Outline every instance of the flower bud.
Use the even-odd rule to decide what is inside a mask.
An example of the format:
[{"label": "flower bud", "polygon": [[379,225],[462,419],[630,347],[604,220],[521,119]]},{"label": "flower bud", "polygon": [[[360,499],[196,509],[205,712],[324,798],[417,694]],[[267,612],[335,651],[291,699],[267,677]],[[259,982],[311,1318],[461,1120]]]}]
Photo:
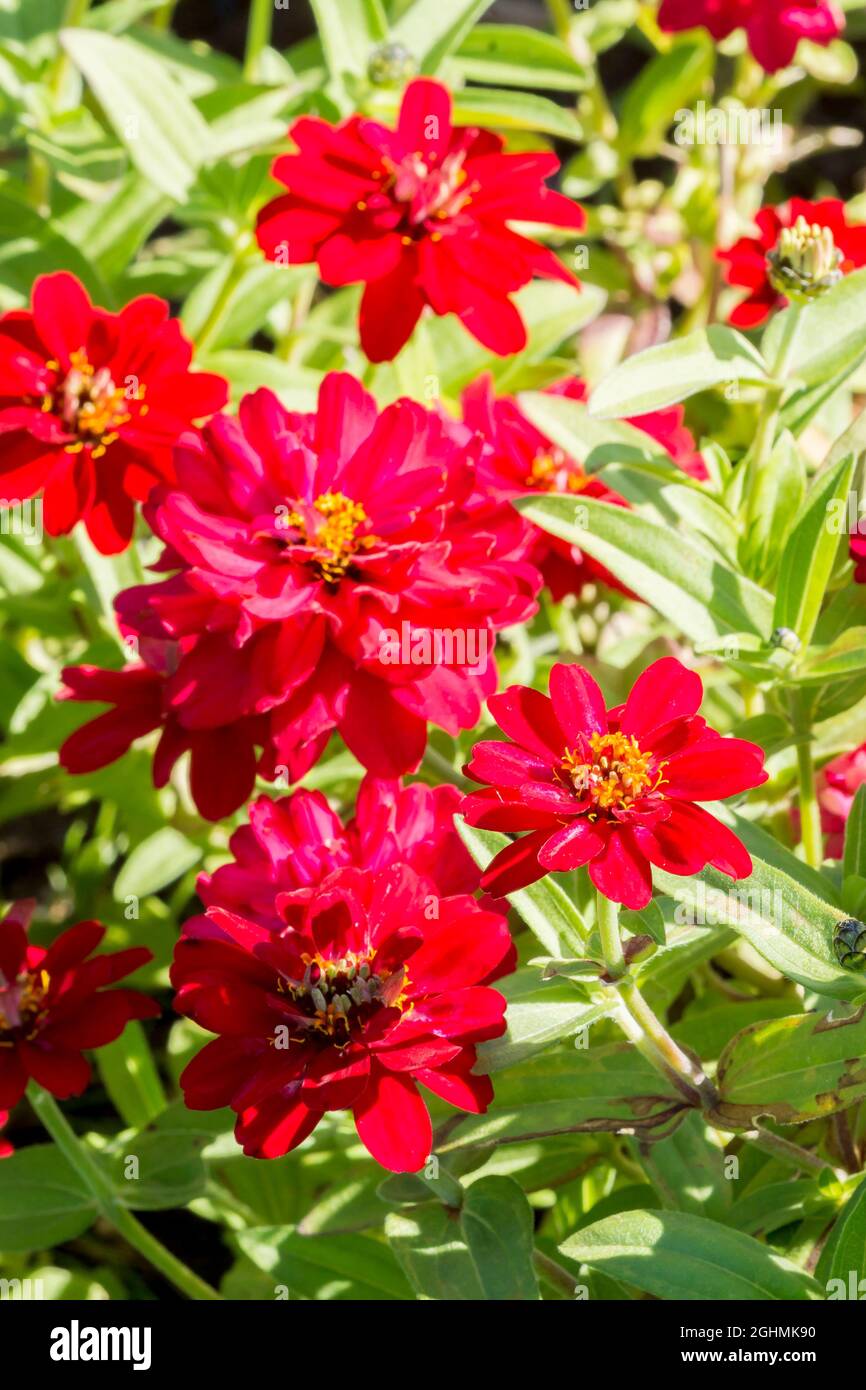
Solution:
[{"label": "flower bud", "polygon": [[782,229],[776,247],[767,256],[768,275],[773,288],[794,302],[806,302],[822,295],[842,278],[842,252],[836,247],[831,228],[814,223],[810,225],[801,214],[792,227]]}]

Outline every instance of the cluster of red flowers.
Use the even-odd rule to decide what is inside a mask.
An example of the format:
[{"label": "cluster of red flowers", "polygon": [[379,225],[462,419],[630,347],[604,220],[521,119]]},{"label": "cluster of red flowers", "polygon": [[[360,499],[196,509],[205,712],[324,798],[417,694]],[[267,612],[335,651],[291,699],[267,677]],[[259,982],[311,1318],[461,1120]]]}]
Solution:
[{"label": "cluster of red flowers", "polygon": [[662,31],[676,32],[703,26],[717,40],[725,39],[736,30],[744,28],[751,53],[766,71],[772,73],[792,63],[800,40],[805,39],[825,47],[843,31],[845,21],[843,12],[833,0],[662,0],[658,20]]}]

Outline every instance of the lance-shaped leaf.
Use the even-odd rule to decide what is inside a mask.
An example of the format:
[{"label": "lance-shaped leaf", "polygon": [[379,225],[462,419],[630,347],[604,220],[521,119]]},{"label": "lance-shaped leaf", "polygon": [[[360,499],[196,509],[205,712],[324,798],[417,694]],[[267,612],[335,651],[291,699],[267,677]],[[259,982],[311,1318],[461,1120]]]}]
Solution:
[{"label": "lance-shaped leaf", "polygon": [[457,1213],[438,1203],[426,1203],[405,1211],[387,1213],[384,1229],[393,1253],[416,1294],[426,1299],[456,1301],[484,1301],[487,1297],[462,1232]]},{"label": "lance-shaped leaf", "polygon": [[452,1130],[436,1152],[445,1153],[458,1149],[507,1143],[561,1133],[606,1131],[663,1134],[677,1124],[685,1109],[682,1099],[630,1043],[585,1048],[571,1047],[549,1052],[503,1074],[496,1082],[496,1106],[486,1115],[466,1117]]},{"label": "lance-shaped leaf", "polygon": [[600,418],[632,417],[671,405],[705,389],[734,382],[742,384],[765,384],[767,377],[766,366],[760,354],[738,331],[722,326],[714,326],[635,354],[617,367],[597,386],[590,400],[590,412]]},{"label": "lance-shaped leaf", "polygon": [[381,0],[310,0],[328,68],[333,78],[340,82],[349,74],[365,77],[371,50],[387,37],[388,26]]},{"label": "lance-shaped leaf", "polygon": [[338,1235],[302,1235],[290,1226],[261,1226],[242,1231],[236,1237],[239,1248],[257,1267],[269,1275],[274,1283],[287,1286],[290,1295],[311,1299],[326,1296],[323,1291],[328,1290],[327,1297],[367,1301],[404,1300],[411,1297],[411,1290],[392,1252],[375,1237],[362,1233],[343,1232]]},{"label": "lance-shaped leaf", "polygon": [[476,1071],[497,1072],[517,1065],[554,1042],[574,1036],[580,1030],[598,1021],[612,1011],[616,1000],[603,992],[588,999],[583,990],[567,979],[543,979],[539,968],[530,967],[516,972],[497,983],[497,989],[507,1000],[506,1032],[500,1037],[479,1045]]},{"label": "lance-shaped leaf", "polygon": [[[860,269],[845,277],[824,296],[803,307],[788,363],[788,374],[808,384],[824,382],[833,378],[844,379],[866,356],[862,326],[866,313],[866,270]],[[773,317],[762,339],[762,349],[768,361],[774,361],[789,310]]]},{"label": "lance-shaped leaf", "polygon": [[533,1214],[526,1196],[519,1184],[510,1176],[491,1175],[469,1185],[460,1214],[460,1226],[485,1299],[515,1301],[538,1300],[540,1296],[533,1264],[534,1231]]},{"label": "lance-shaped leaf", "polygon": [[753,875],[736,883],[715,869],[707,868],[694,877],[682,878],[654,869],[654,880],[693,920],[736,929],[767,961],[787,977],[816,992],[851,1001],[859,1001],[866,993],[866,978],[840,968],[833,950],[833,936],[844,914],[783,871],[752,855]]},{"label": "lance-shaped leaf", "polygon": [[750,1127],[763,1115],[783,1124],[801,1124],[843,1110],[866,1096],[866,1020],[862,1006],[853,1016],[837,1018],[811,1014],[767,1021],[749,1026],[731,1040],[719,1060],[716,1083],[721,1097],[716,1111],[721,1120],[736,1127]]},{"label": "lance-shaped leaf", "polygon": [[788,1179],[761,1187],[742,1198],[733,1205],[727,1218],[728,1224],[751,1235],[768,1235],[784,1226],[808,1219],[819,1214],[832,1212],[833,1198],[821,1189],[813,1176],[808,1179]]},{"label": "lance-shaped leaf", "polygon": [[476,83],[524,88],[528,85],[547,90],[578,91],[588,86],[590,81],[587,66],[573,55],[568,45],[559,38],[525,26],[501,24],[477,25],[465,37],[456,56],[457,65],[465,77]]},{"label": "lance-shaped leaf", "polygon": [[820,1299],[821,1290],[813,1278],[752,1237],[695,1214],[647,1210],[625,1212],[600,1220],[568,1238],[560,1247],[563,1255],[663,1300],[712,1300],[796,1301]]},{"label": "lance-shaped leaf", "polygon": [[866,784],[862,784],[858,788],[848,815],[845,830],[843,869],[843,876],[858,875],[866,879]]},{"label": "lance-shaped leaf", "polygon": [[851,628],[827,647],[812,647],[807,659],[797,668],[796,683],[802,685],[821,685],[847,680],[866,671],[866,627]]},{"label": "lance-shaped leaf", "polygon": [[855,465],[855,456],[849,455],[819,476],[806,498],[794,522],[781,558],[773,627],[792,629],[806,646],[811,640],[841,541],[841,528],[833,525],[831,513],[834,505],[848,497]]},{"label": "lance-shaped leaf", "polygon": [[[821,1254],[816,1270],[816,1277],[827,1289],[827,1297],[860,1298],[859,1280],[866,1278],[866,1179],[863,1179],[850,1196],[838,1217]],[[843,1291],[839,1292],[829,1287],[831,1280],[843,1280]],[[854,1275],[855,1293],[849,1294],[852,1271]]]},{"label": "lance-shaped leaf", "polygon": [[98,1217],[95,1199],[80,1176],[56,1146],[47,1144],[28,1147],[3,1160],[3,1170],[0,1182],[0,1249],[7,1251],[25,1251],[46,1249],[73,1239],[88,1229]]},{"label": "lance-shaped leaf", "polygon": [[530,494],[514,502],[523,515],[550,533],[579,547],[613,572],[625,584],[694,642],[710,641],[734,633],[750,633],[766,639],[772,630],[773,596],[725,564],[718,554],[689,535],[622,507],[588,498]]},{"label": "lance-shaped leaf", "polygon": [[393,30],[393,38],[403,44],[414,56],[425,73],[434,73],[442,59],[462,42],[475,23],[491,5],[492,0],[415,0],[396,23]]}]

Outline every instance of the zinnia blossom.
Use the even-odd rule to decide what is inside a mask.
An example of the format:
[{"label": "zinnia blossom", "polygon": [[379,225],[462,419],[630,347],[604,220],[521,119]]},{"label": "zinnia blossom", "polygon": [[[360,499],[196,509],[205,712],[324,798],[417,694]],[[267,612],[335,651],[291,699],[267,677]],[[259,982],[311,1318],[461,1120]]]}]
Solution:
[{"label": "zinnia blossom", "polygon": [[859,521],[856,529],[851,535],[849,544],[850,550],[850,557],[854,564],[853,580],[858,583],[866,583],[866,520]]},{"label": "zinnia blossom", "polygon": [[351,1109],[360,1139],[378,1163],[394,1171],[418,1171],[430,1155],[433,1129],[418,1083],[460,1109],[482,1114],[493,1098],[490,1078],[473,1074],[477,1044],[504,1033],[505,999],[487,984],[509,964],[511,941],[504,919],[465,896],[438,897],[433,883],[402,864],[381,871],[337,869],[304,901],[284,900],[285,926],[282,935],[219,907],[185,924],[172,970],[177,1010],[217,1035],[189,1064],[180,1078],[186,1103],[192,1110],[232,1106],[238,1117],[235,1134],[247,1155],[268,1159],[285,1154],[307,1138],[327,1111]]},{"label": "zinnia blossom", "polygon": [[[6,1158],[12,1155],[14,1148],[11,1142],[0,1133],[0,1159]],[[9,1118],[9,1112],[6,1110],[0,1110],[0,1131],[4,1130]]]},{"label": "zinnia blossom", "polygon": [[153,958],[150,951],[142,947],[93,956],[105,933],[104,926],[89,920],[66,929],[47,950],[29,943],[27,933],[33,903],[16,903],[0,924],[0,1106],[9,1111],[21,1100],[30,1077],[60,1100],[83,1093],[90,1079],[90,1067],[82,1052],[114,1042],[131,1020],[159,1016],[157,1003],[135,989],[107,989]]},{"label": "zinnia blossom", "polygon": [[671,874],[692,875],[708,864],[737,879],[751,874],[751,859],[737,836],[696,802],[726,798],[764,783],[763,751],[752,742],[719,736],[697,713],[703,694],[701,678],[674,658],[661,658],[640,675],[624,705],[607,710],[600,689],[588,671],[577,665],[555,664],[550,675],[550,696],[516,685],[489,700],[490,712],[509,740],[477,743],[466,773],[488,787],[467,797],[461,809],[469,824],[496,831],[528,832],[499,851],[482,877],[482,888],[505,895],[538,880],[550,871],[567,871],[585,865],[598,891],[631,909],[644,908],[652,895],[652,864]]},{"label": "zinnia blossom", "polygon": [[343,866],[376,871],[401,861],[435,883],[439,894],[470,893],[478,889],[480,874],[455,830],[453,817],[462,795],[452,784],[432,788],[422,783],[406,784],[366,776],[359,787],[354,816],[344,825],[320,791],[299,790],[283,798],[258,797],[248,808],[249,823],[236,830],[229,841],[233,861],[219,867],[212,875],[201,874],[196,889],[205,906],[221,906],[241,913],[249,919],[280,931],[284,924],[279,914],[283,893],[311,895],[329,874]]},{"label": "zinnia blossom", "polygon": [[474,487],[474,458],[481,446],[466,428],[403,398],[379,413],[373,398],[349,375],[331,374],[323,383],[316,415],[289,413],[267,389],[243,399],[238,420],[219,416],[176,451],[178,486],[160,489],[145,513],[167,548],[159,567],[172,577],[122,593],[116,603],[123,632],[137,640],[142,661],[117,674],[82,668],[65,672],[64,698],[107,700],[116,707],[68,739],[59,756],[70,772],[105,766],[146,731],[163,728],[153,772],[159,786],[182,751],[192,750],[192,795],[203,814],[216,818],[236,809],[250,794],[256,773],[295,780],[315,763],[335,728],[361,763],[378,776],[394,777],[417,768],[425,750],[428,720],[454,734],[475,724],[497,678],[492,654],[496,631],[532,616],[542,576],[523,558],[524,523],[505,505],[478,519],[465,509]]},{"label": "zinnia blossom", "polygon": [[822,829],[826,837],[826,854],[828,858],[841,859],[843,854],[846,823],[858,789],[866,780],[866,742],[852,750],[840,755],[823,766],[816,777],[816,789],[820,808]]},{"label": "zinnia blossom", "polygon": [[[463,421],[481,435],[487,445],[478,465],[478,490],[481,495],[508,502],[527,493],[540,492],[579,495],[624,506],[628,503],[597,476],[586,474],[578,461],[567,455],[525,416],[513,396],[496,396],[492,375],[484,374],[462,393]],[[576,547],[527,521],[528,558],[541,572],[554,601],[559,602],[568,594],[579,594],[587,583],[601,582],[626,593],[612,572]],[[659,444],[689,476],[703,481],[707,476],[706,467],[684,422],[684,407],[677,405],[627,420]],[[576,378],[549,386],[546,393],[584,402],[588,394],[586,383]]]},{"label": "zinnia blossom", "polygon": [[762,208],[755,217],[758,236],[743,236],[729,248],[717,250],[717,258],[726,263],[725,278],[730,285],[744,287],[750,292],[734,309],[728,318],[731,324],[746,329],[760,326],[774,310],[784,307],[787,301],[774,287],[770,279],[767,256],[777,245],[782,229],[792,227],[801,216],[808,225],[829,228],[838,251],[842,254],[841,271],[846,274],[866,264],[866,225],[853,225],[848,222],[844,202],[831,198],[814,202],[794,197],[785,205]]},{"label": "zinnia blossom", "polygon": [[30,310],[13,310],[0,316],[0,489],[7,498],[27,499],[43,491],[44,526],[50,535],[66,534],[82,520],[95,546],[105,555],[125,549],[133,533],[136,502],[145,500],[157,482],[172,478],[172,447],[192,422],[216,412],[227,402],[227,383],[216,375],[189,371],[192,349],[164,301],[149,295],[134,299],[117,314],[94,307],[79,280],[65,272],[36,278]]},{"label": "zinnia blossom", "polygon": [[517,233],[508,224],[513,221],[538,223],[580,230],[586,219],[578,206],[543,183],[560,168],[556,156],[541,152],[504,153],[500,136],[471,127],[453,128],[451,94],[440,82],[419,78],[405,89],[396,130],[355,114],[335,127],[318,117],[302,116],[289,130],[298,152],[277,158],[272,175],[290,190],[264,207],[258,218],[258,241],[268,259],[295,264],[317,262],[321,279],[331,286],[365,283],[360,313],[361,344],[371,362],[392,360],[408,340],[425,306],[440,315],[456,313],[468,331],[492,352],[503,355],[520,352],[527,342],[524,324],[510,296],[537,275],[577,285],[575,277],[550,250]]},{"label": "zinnia blossom", "polygon": [[724,39],[736,29],[744,27],[750,51],[765,71],[772,73],[792,63],[800,40],[807,39],[821,46],[827,46],[842,32],[845,22],[844,14],[834,0],[662,0],[658,18],[659,27],[665,32],[677,32],[697,27],[705,27],[716,40]]}]

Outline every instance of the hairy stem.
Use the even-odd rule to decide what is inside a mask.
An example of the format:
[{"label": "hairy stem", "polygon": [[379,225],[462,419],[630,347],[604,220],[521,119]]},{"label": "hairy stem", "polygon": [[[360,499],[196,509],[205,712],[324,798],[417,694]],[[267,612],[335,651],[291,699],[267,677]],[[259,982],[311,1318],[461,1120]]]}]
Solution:
[{"label": "hairy stem", "polygon": [[81,1142],[52,1096],[31,1081],[27,1094],[34,1111],[66,1159],[83,1180],[94,1199],[100,1213],[123,1237],[137,1251],[172,1284],[191,1299],[198,1301],[221,1301],[221,1295],[162,1245],[119,1200],[108,1176]]}]

